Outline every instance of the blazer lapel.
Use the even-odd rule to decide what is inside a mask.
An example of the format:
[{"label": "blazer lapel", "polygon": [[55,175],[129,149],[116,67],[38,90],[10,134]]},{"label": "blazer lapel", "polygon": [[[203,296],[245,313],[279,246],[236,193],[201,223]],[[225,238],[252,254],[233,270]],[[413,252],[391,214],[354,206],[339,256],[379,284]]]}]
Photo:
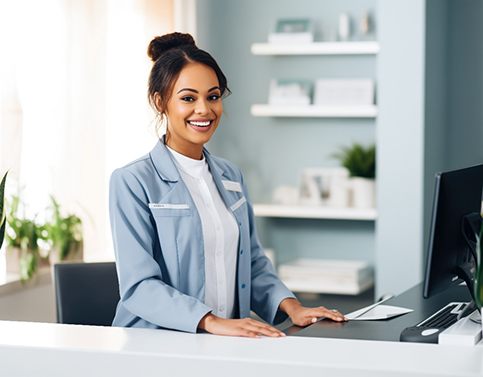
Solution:
[{"label": "blazer lapel", "polygon": [[234,177],[230,177],[219,164],[217,164],[215,160],[211,158],[210,153],[204,148],[204,154],[208,164],[216,186],[224,202],[227,207],[234,215],[238,222],[240,222],[239,216],[241,216],[240,212],[233,209],[232,206],[239,200],[238,196],[234,196],[233,193],[228,192],[222,182],[223,178],[230,180]]},{"label": "blazer lapel", "polygon": [[163,181],[172,182],[178,182],[180,179],[180,175],[176,167],[171,155],[166,147],[164,143],[164,136],[163,139],[159,139],[155,146],[149,154],[152,162],[158,174]]}]

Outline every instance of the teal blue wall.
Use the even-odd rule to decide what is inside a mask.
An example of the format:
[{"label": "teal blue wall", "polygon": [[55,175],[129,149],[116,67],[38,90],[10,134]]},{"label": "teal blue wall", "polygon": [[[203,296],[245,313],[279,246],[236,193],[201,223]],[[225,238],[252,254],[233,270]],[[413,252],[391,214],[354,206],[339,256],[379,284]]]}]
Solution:
[{"label": "teal blue wall", "polygon": [[[273,189],[279,185],[297,185],[301,170],[305,167],[339,165],[331,156],[340,146],[349,144],[355,141],[365,143],[375,142],[375,120],[276,118],[254,117],[250,115],[250,106],[255,103],[267,103],[270,78],[301,78],[313,80],[326,77],[376,77],[376,56],[315,56],[289,57],[255,56],[250,53],[251,43],[267,41],[268,34],[277,19],[291,17],[309,17],[316,21],[316,40],[332,38],[340,12],[347,11],[359,19],[365,9],[376,12],[376,0],[347,0],[339,1],[319,0],[285,1],[269,0],[262,1],[250,0],[239,1],[229,0],[197,0],[198,44],[212,53],[225,71],[233,94],[225,102],[225,117],[209,147],[212,152],[229,159],[239,165],[243,170],[253,202],[269,201]],[[301,256],[374,260],[374,222],[306,220],[265,220],[259,219],[260,239],[264,245],[275,248],[279,262]]]},{"label": "teal blue wall", "polygon": [[466,0],[462,1],[449,1],[448,18],[448,83],[447,144],[446,148],[447,166],[452,169],[483,162],[483,45],[482,41],[483,35],[483,2],[479,0]]},{"label": "teal blue wall", "polygon": [[423,264],[425,263],[428,243],[434,190],[434,177],[437,172],[448,169],[448,157],[447,153],[448,139],[448,109],[450,104],[448,91],[449,83],[448,59],[450,48],[448,41],[449,28],[448,23],[450,15],[448,7],[452,0],[428,0],[426,5],[425,68],[425,104],[424,163],[424,223]]}]

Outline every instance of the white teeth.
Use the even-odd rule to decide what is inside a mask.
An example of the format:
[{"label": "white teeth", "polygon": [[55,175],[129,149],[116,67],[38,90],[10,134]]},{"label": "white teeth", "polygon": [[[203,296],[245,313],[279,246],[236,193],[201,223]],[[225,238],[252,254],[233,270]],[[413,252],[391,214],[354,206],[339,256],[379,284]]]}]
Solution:
[{"label": "white teeth", "polygon": [[211,121],[188,121],[189,124],[200,127],[206,127],[210,125],[211,123]]}]

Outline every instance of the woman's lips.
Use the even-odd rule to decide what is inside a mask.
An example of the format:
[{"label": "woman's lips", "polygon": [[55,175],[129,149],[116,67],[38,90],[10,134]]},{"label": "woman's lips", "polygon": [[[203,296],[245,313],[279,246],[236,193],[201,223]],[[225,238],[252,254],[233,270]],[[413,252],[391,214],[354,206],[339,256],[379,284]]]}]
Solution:
[{"label": "woman's lips", "polygon": [[206,132],[210,130],[213,124],[213,120],[188,120],[187,123],[191,128],[199,132]]}]

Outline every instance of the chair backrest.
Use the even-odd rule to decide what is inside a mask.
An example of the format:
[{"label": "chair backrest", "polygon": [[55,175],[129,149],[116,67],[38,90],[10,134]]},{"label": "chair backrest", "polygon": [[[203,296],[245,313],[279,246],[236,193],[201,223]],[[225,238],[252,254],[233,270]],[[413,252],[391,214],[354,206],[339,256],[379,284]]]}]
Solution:
[{"label": "chair backrest", "polygon": [[102,263],[60,263],[54,265],[54,278],[56,305],[57,319],[57,323],[91,325],[110,326],[114,317],[117,304],[119,300],[119,291],[116,268],[114,262],[104,262]]}]

